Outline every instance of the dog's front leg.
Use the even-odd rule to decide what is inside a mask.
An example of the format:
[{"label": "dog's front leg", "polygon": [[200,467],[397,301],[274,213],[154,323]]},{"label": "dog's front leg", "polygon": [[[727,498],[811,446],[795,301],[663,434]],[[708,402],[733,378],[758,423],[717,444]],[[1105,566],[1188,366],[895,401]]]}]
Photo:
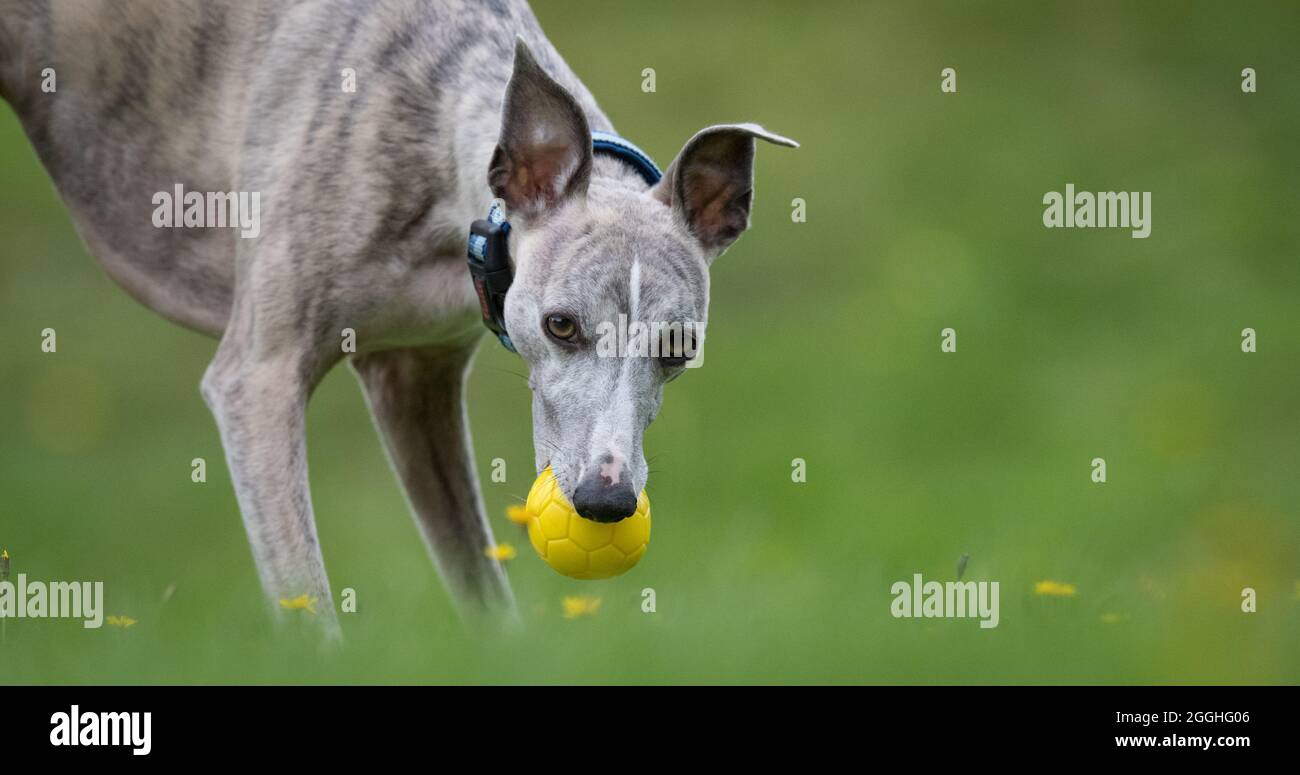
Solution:
[{"label": "dog's front leg", "polygon": [[[308,484],[304,411],[312,388],[326,367],[317,355],[291,336],[254,336],[251,315],[240,315],[238,303],[234,317],[202,382],[202,392],[217,421],[239,505],[262,584],[275,612],[282,611],[281,601],[291,601],[315,614],[314,618],[332,638],[339,635],[338,621],[317,537]],[[286,343],[269,350],[262,342]]]},{"label": "dog's front leg", "polygon": [[474,347],[401,349],[356,357],[351,362],[361,382],[375,422],[442,579],[463,614],[492,613],[514,618],[514,604],[509,585],[500,563],[486,552],[494,544],[479,491],[464,404],[464,384]]}]

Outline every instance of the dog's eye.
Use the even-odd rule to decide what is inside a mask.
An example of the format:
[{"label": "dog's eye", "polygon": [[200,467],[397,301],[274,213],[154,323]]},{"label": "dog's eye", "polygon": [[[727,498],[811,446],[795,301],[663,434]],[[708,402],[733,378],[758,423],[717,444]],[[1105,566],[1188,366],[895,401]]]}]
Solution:
[{"label": "dog's eye", "polygon": [[689,359],[694,356],[696,344],[694,335],[690,333],[685,333],[681,335],[667,335],[661,344],[660,362],[667,368],[678,368],[684,366]]},{"label": "dog's eye", "polygon": [[578,327],[575,321],[570,317],[563,315],[551,315],[546,318],[545,325],[546,329],[549,334],[556,339],[562,341],[572,341],[576,336],[578,332]]}]

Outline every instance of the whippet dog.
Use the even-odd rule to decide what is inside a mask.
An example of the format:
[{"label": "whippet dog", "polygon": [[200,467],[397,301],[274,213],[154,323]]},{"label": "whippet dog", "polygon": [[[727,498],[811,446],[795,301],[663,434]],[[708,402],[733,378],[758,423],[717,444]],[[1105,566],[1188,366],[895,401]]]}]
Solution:
[{"label": "whippet dog", "polygon": [[[200,389],[215,417],[263,588],[272,602],[305,595],[325,601],[319,619],[331,635],[338,627],[314,521],[308,483],[303,413],[315,385],[339,361],[349,360],[441,577],[462,611],[513,611],[512,595],[484,514],[466,421],[464,381],[487,318],[529,367],[536,470],[549,466],[578,513],[608,522],[628,515],[648,476],[641,436],[659,409],[663,387],[687,366],[681,348],[652,357],[599,357],[594,343],[596,327],[623,314],[633,321],[707,321],[710,264],[749,226],[756,138],[793,147],[795,143],[752,124],[712,125],[690,138],[657,184],[633,152],[601,152],[592,136],[614,137],[613,125],[545,36],[523,0],[0,0],[0,93],[13,106],[90,251],[120,287],[164,318],[220,339]],[[194,192],[255,193],[261,201],[259,229],[159,228],[158,195],[178,188]],[[513,276],[504,300],[479,293],[466,260],[470,225],[492,209],[511,227],[502,240]]]}]

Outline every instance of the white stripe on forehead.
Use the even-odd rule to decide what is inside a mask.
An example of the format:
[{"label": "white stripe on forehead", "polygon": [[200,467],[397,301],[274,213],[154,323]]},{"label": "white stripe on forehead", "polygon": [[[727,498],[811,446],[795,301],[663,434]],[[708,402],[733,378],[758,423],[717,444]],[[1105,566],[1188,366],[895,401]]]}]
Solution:
[{"label": "white stripe on forehead", "polygon": [[631,267],[629,284],[630,286],[630,298],[629,321],[635,321],[639,320],[639,316],[640,278],[640,272],[639,259],[634,259]]},{"label": "white stripe on forehead", "polygon": [[[632,367],[635,359],[629,354],[625,354],[622,360],[618,381],[615,392],[615,404],[618,408],[621,426],[620,430],[632,429],[636,421],[636,403],[631,392],[634,379]],[[629,325],[639,320],[639,310],[641,279],[640,259],[634,259],[630,269],[629,282],[629,308],[628,315]],[[632,449],[621,450],[612,443],[608,451],[615,460],[626,461]],[[631,444],[631,438],[619,439],[627,444]]]}]

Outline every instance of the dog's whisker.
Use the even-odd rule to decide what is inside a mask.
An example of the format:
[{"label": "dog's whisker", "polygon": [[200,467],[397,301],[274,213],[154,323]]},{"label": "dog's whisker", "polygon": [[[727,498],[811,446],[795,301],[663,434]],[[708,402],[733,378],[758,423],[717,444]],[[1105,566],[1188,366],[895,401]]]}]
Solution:
[{"label": "dog's whisker", "polygon": [[492,371],[509,375],[514,376],[526,382],[528,381],[528,376],[508,368],[500,367],[489,367],[491,371]]}]

